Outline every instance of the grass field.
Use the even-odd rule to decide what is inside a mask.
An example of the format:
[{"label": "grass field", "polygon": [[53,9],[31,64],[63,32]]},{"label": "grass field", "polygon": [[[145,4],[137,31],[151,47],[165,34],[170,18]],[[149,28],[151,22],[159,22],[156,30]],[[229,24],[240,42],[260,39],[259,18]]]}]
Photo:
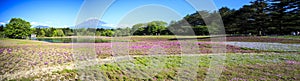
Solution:
[{"label": "grass field", "polygon": [[[74,55],[84,55],[75,52],[73,43],[53,43],[37,41],[13,39],[0,39],[0,80],[78,80],[155,80],[178,80],[182,79],[191,80],[204,80],[209,73],[207,73],[210,67],[210,62],[212,62],[215,55],[213,51],[218,47],[213,48],[213,45],[223,45],[223,43],[213,43],[205,40],[209,37],[207,36],[197,36],[198,40],[196,44],[190,45],[191,49],[195,49],[198,51],[187,51],[192,53],[196,53],[196,56],[190,56],[184,53],[183,52],[180,42],[176,40],[170,40],[175,36],[133,36],[130,43],[119,42],[99,43],[86,44],[95,46],[95,60],[103,60],[107,59],[112,61],[97,64],[81,69],[72,65],[76,65],[78,61],[90,60],[86,57],[74,57]],[[300,80],[299,73],[300,75],[300,52],[294,52],[267,50],[259,50],[229,45],[225,45],[227,51],[226,58],[224,61],[224,67],[220,75],[219,80],[296,80],[294,81]],[[138,55],[142,57],[135,57],[131,60],[117,61],[112,60],[114,56],[112,53],[112,44],[119,45],[124,45],[128,44],[128,53],[132,56]],[[261,39],[273,40],[272,42],[279,42],[283,40],[289,42],[297,42],[298,40],[291,41],[291,39],[287,39],[274,40],[274,38],[269,39],[262,37],[255,37],[254,42],[266,41]],[[253,37],[238,37],[226,39],[231,40],[244,42],[248,42]],[[182,76],[181,71],[186,72],[196,76],[187,75],[187,78],[177,78]],[[162,56],[146,57],[149,55],[154,55],[151,53],[159,53],[167,56]],[[183,39],[196,38],[192,36],[182,36]],[[93,77],[82,77],[83,73]],[[181,40],[185,42],[189,42],[189,40]]]},{"label": "grass field", "polygon": [[1,40],[0,44],[1,46],[5,45],[9,45],[22,44],[43,44],[43,42],[39,41],[26,40],[12,39],[4,38],[0,38],[0,42]]},{"label": "grass field", "polygon": [[[129,61],[125,61],[100,65],[93,66],[89,68],[94,70],[95,73],[90,74],[93,76],[97,76],[99,78],[91,78],[91,80],[103,80],[101,79],[110,80],[177,80],[181,79],[177,77],[181,74],[177,71],[184,70],[187,72],[193,72],[197,74],[195,77],[191,77],[195,80],[204,80],[207,74],[207,71],[210,65],[211,58],[214,57],[211,55],[206,55],[202,56],[192,56],[194,57],[186,56],[181,57],[179,56],[155,57],[138,57],[133,60]],[[286,80],[296,80],[294,81],[300,80],[299,73],[300,75],[300,54],[272,54],[262,53],[260,54],[247,54],[243,55],[231,54],[226,55],[226,58],[223,71],[220,76],[220,80]],[[76,75],[81,74],[79,69],[72,70],[66,69],[62,71],[56,71],[51,74],[29,78],[22,78],[32,80],[36,78],[48,79],[51,80],[54,78],[54,80],[64,80],[68,79],[75,80],[80,80],[80,78]],[[197,64],[188,60],[183,59],[196,59],[198,60]],[[190,68],[183,65],[190,65],[194,67]],[[63,78],[57,76],[65,76]],[[135,65],[130,67],[130,64]],[[144,76],[137,76],[142,75]]]}]

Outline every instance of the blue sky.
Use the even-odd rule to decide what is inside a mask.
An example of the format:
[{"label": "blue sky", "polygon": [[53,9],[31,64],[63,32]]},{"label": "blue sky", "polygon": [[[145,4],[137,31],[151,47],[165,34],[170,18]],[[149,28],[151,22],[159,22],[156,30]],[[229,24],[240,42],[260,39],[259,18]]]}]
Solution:
[{"label": "blue sky", "polygon": [[[14,17],[23,19],[30,22],[34,26],[41,25],[45,25],[55,27],[63,27],[74,26],[75,20],[76,22],[77,15],[80,10],[81,6],[84,2],[83,0],[1,0],[0,7],[0,24],[8,23],[9,20]],[[168,22],[171,20],[178,20],[184,16],[195,12],[195,9],[184,0],[139,0],[135,1],[131,0],[116,0],[108,9],[100,20],[110,24],[117,24],[125,21],[121,18],[135,17],[127,14],[131,12],[138,13],[138,11],[142,12],[146,12],[150,7],[156,6],[157,10],[152,9],[153,12],[162,13],[170,13],[173,11],[177,13],[176,18],[175,16],[165,17],[164,16],[169,14],[159,16],[158,20],[162,20]],[[217,8],[224,6],[231,8],[237,9],[250,2],[252,0],[213,0]],[[130,22],[129,20],[124,23],[138,23],[150,21],[148,18],[138,17],[140,22],[134,21]],[[154,4],[154,5],[142,7],[150,4]],[[171,11],[168,11],[169,8]],[[135,19],[137,18],[132,18]]]}]

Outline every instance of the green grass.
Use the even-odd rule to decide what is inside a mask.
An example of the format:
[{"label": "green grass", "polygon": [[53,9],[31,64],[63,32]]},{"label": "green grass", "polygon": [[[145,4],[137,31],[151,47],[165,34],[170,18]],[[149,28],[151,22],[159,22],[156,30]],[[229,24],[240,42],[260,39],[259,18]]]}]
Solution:
[{"label": "green grass", "polygon": [[300,36],[297,36],[288,35],[284,36],[267,36],[265,37],[275,38],[279,38],[292,39],[299,39],[300,41]]},{"label": "green grass", "polygon": [[[136,57],[135,60],[129,61],[125,61],[94,66],[87,68],[92,69],[103,75],[95,77],[102,77],[108,80],[177,80],[177,72],[181,69],[185,69],[185,72],[196,72],[196,80],[202,80],[206,77],[207,73],[206,73],[210,65],[210,62],[214,56],[210,55],[206,55],[204,56],[185,56],[181,57],[177,56],[157,57]],[[300,75],[300,70],[299,64],[290,64],[285,61],[292,61],[300,64],[300,54],[275,54],[253,55],[249,55],[227,54],[226,58],[223,71],[219,79],[222,80],[282,80],[300,80],[299,73]],[[68,74],[73,75],[68,77],[75,77],[74,73],[79,75],[78,70],[62,70],[64,71],[53,72],[60,74],[61,77]],[[194,62],[189,59],[197,59],[197,63]],[[186,67],[186,65],[193,66],[191,67]],[[53,75],[49,75],[46,77],[50,77]],[[157,73],[151,73],[155,71]],[[189,60],[182,60],[187,59]]]},{"label": "green grass", "polygon": [[19,79],[9,80],[10,81],[34,81],[35,78],[23,78]]},{"label": "green grass", "polygon": [[23,39],[14,39],[4,38],[0,38],[0,45],[7,45],[18,44],[16,45],[21,44],[42,44],[46,42],[35,41]]},{"label": "green grass", "polygon": [[[182,57],[177,56],[159,57],[137,57],[130,61],[124,61],[100,65],[89,67],[85,69],[80,70],[76,69],[67,69],[60,71],[56,71],[49,74],[42,75],[30,77],[23,77],[14,80],[17,81],[29,81],[37,79],[42,80],[51,80],[52,77],[55,80],[80,80],[79,74],[82,72],[92,72],[96,73],[91,77],[102,77],[102,79],[113,80],[177,80],[178,70],[183,69],[187,72],[196,72],[196,80],[202,80],[206,77],[207,73],[206,73],[209,68],[211,60],[215,56],[209,55],[205,55],[203,56],[198,56],[190,57],[186,56]],[[219,80],[234,80],[236,79],[241,80],[300,80],[299,74],[300,74],[299,66],[300,62],[300,56],[299,52],[292,54],[284,54],[287,52],[281,52],[281,54],[267,54],[263,53],[260,55],[248,55],[228,54],[226,57],[224,68]],[[0,39],[0,45],[13,45],[11,46],[22,44],[30,44],[34,45],[38,44],[42,45],[46,43],[44,42],[34,41],[30,40],[10,39]],[[145,39],[149,38],[156,39],[169,39],[173,36],[131,36],[135,39]],[[50,52],[54,50],[49,49],[45,47],[41,47]],[[285,62],[288,61],[296,62],[296,64],[292,64]],[[58,50],[64,52],[69,51],[66,49]],[[253,50],[255,49],[240,48],[246,50]],[[102,56],[98,58],[104,58],[110,55]],[[187,38],[191,38],[191,36],[182,36]],[[191,59],[197,59],[197,61],[191,61]],[[183,67],[188,65],[193,67]],[[60,44],[57,46],[65,46]],[[4,56],[3,59],[7,59]],[[181,60],[183,59],[189,59],[187,60]],[[94,70],[92,71],[86,71],[88,70]],[[201,37],[206,37],[204,36],[198,36]],[[31,54],[27,56],[32,56]],[[156,72],[152,74],[151,72]],[[61,48],[57,48],[57,50]],[[18,57],[18,55],[15,56]],[[146,75],[150,74],[152,75]]]}]

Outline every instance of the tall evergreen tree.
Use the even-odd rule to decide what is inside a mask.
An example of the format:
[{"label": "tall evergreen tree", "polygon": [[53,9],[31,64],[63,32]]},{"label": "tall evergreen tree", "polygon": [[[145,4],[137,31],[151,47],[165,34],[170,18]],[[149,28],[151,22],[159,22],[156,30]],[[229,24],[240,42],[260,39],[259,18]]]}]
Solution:
[{"label": "tall evergreen tree", "polygon": [[290,2],[288,4],[286,13],[286,17],[288,22],[286,24],[289,26],[285,27],[289,30],[291,31],[289,32],[296,31],[300,31],[300,25],[299,27],[300,19],[300,13],[299,15],[300,11],[300,0],[290,0]]},{"label": "tall evergreen tree", "polygon": [[[253,23],[253,19],[251,18],[253,13],[253,12],[250,5],[244,5],[244,6],[235,12],[233,18],[234,16],[234,20],[233,25],[235,25],[231,28],[230,29],[234,28],[236,29],[232,31],[236,31],[236,34],[244,34],[253,33],[256,31],[253,31],[253,25],[250,24]],[[222,21],[226,21],[228,20],[224,20]],[[226,24],[225,22],[224,24]]]},{"label": "tall evergreen tree", "polygon": [[269,2],[268,12],[270,17],[271,17],[271,22],[270,26],[275,27],[276,30],[272,30],[278,32],[278,34],[282,34],[282,35],[286,33],[290,33],[287,30],[288,23],[290,22],[288,18],[287,12],[289,9],[289,7],[288,7],[291,0],[271,0],[267,1]]},{"label": "tall evergreen tree", "polygon": [[4,30],[4,26],[2,25],[0,25],[0,32],[3,32]]},{"label": "tall evergreen tree", "polygon": [[251,2],[252,4],[251,3],[251,8],[253,12],[251,15],[250,20],[253,20],[252,25],[253,26],[255,26],[252,28],[255,28],[257,34],[260,35],[265,34],[263,33],[267,32],[268,22],[270,19],[267,14],[267,8],[268,6],[266,1],[264,0],[257,0],[253,2]]},{"label": "tall evergreen tree", "polygon": [[235,25],[234,19],[237,17],[233,14],[237,11],[236,10],[230,9],[227,7],[223,7],[219,9],[219,12],[222,18],[224,25],[226,33],[236,33],[237,29],[238,30],[236,26],[235,28],[236,23]]}]

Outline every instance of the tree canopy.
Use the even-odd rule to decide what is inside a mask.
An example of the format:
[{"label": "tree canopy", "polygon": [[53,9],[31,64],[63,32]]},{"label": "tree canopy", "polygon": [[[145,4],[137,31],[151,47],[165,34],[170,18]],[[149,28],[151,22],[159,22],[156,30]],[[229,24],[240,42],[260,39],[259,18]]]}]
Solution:
[{"label": "tree canopy", "polygon": [[10,38],[25,38],[29,36],[32,32],[30,27],[31,27],[30,23],[20,18],[12,18],[8,24],[7,23],[4,29],[5,35],[6,36]]}]

